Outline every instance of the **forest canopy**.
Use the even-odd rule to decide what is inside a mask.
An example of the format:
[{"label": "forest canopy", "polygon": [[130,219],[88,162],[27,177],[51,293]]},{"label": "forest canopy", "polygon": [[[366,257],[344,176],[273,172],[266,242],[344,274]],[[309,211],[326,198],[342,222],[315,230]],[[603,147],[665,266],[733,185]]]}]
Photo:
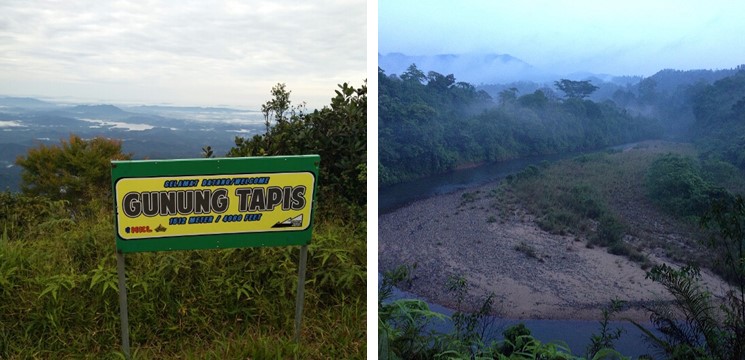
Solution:
[{"label": "forest canopy", "polygon": [[501,92],[497,103],[486,93],[465,82],[457,82],[454,75],[444,75],[431,71],[426,75],[413,64],[399,76],[386,74],[381,68],[378,72],[379,90],[379,185],[384,186],[421,177],[445,172],[464,165],[489,161],[502,161],[521,157],[593,149],[662,136],[662,129],[655,120],[638,115],[633,115],[609,101],[597,102],[583,99],[596,88],[588,82],[559,81],[568,97],[563,100],[555,97],[551,89],[539,90],[521,96],[515,88]]}]

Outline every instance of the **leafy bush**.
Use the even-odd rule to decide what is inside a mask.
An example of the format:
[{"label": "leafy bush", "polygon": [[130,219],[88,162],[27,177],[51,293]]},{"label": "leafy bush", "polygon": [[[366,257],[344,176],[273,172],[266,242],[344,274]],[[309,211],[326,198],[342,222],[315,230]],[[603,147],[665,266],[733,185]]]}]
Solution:
[{"label": "leafy bush", "polygon": [[680,216],[700,216],[707,210],[709,198],[716,195],[720,191],[702,178],[700,169],[693,159],[673,154],[667,154],[654,161],[648,170],[646,183],[648,196],[660,206],[667,211]]},{"label": "leafy bush", "polygon": [[624,226],[613,216],[609,214],[604,214],[599,220],[596,232],[590,239],[594,245],[609,246],[614,246],[621,244],[621,240],[624,234]]},{"label": "leafy bush", "polygon": [[367,198],[366,169],[367,89],[365,84],[357,89],[345,83],[340,86],[329,106],[308,114],[303,113],[302,109],[291,107],[290,92],[284,89],[284,84],[279,84],[271,90],[274,98],[262,106],[267,126],[267,132],[249,139],[236,136],[235,145],[226,156],[234,157],[249,156],[317,154],[321,155],[319,190],[319,206],[322,216],[363,220]]},{"label": "leafy bush", "polygon": [[575,213],[585,218],[596,219],[605,213],[605,208],[599,197],[595,191],[587,185],[574,185],[567,193],[563,194],[563,202]]},{"label": "leafy bush", "polygon": [[69,215],[67,202],[61,200],[56,202],[40,196],[28,196],[16,193],[6,192],[0,192],[0,233],[5,240],[12,239],[17,239],[25,235],[42,233],[49,230],[49,228],[65,224],[69,226],[72,222],[68,219]]},{"label": "leafy bush", "polygon": [[510,356],[517,350],[519,350],[519,339],[531,335],[531,331],[522,323],[511,326],[503,332],[504,341],[499,348],[500,353],[506,356]]},{"label": "leafy bush", "polygon": [[742,266],[745,256],[743,222],[745,222],[745,200],[740,196],[726,198],[713,200],[709,210],[703,216],[701,224],[717,231],[707,244],[721,255],[721,263],[726,269],[725,273],[733,286],[728,292],[723,301],[713,298],[711,293],[702,285],[699,268],[692,266],[676,268],[663,264],[655,266],[647,273],[647,277],[663,285],[675,299],[672,310],[669,306],[649,307],[651,322],[663,336],[659,336],[635,323],[645,334],[649,341],[671,359],[743,359],[745,355],[745,283],[745,270]]},{"label": "leafy bush", "polygon": [[[468,294],[468,282],[461,276],[451,276],[446,285],[448,291],[454,294],[458,309],[452,315],[453,330],[446,333],[435,331],[431,326],[433,322],[447,320],[446,316],[432,311],[424,301],[410,299],[389,300],[394,284],[406,279],[411,275],[409,267],[403,266],[384,274],[380,288],[378,303],[378,358],[387,360],[400,359],[527,359],[562,360],[580,360],[584,358],[573,355],[567,345],[561,342],[543,343],[532,336],[530,330],[522,323],[512,326],[502,332],[503,337],[501,341],[494,340],[489,315],[494,296],[488,296],[479,310],[473,313],[467,313],[460,310],[460,306]],[[589,350],[592,359],[627,359],[612,348],[621,331],[610,329],[608,321],[618,307],[611,307],[603,311],[604,319],[601,323],[600,334],[592,336]],[[614,302],[612,306],[618,306],[619,302]]]},{"label": "leafy bush", "polygon": [[529,165],[515,175],[517,179],[529,179],[537,176],[541,173],[541,169],[538,167],[534,165]]},{"label": "leafy bush", "polygon": [[110,160],[126,160],[131,158],[130,154],[121,153],[121,141],[98,137],[88,140],[84,140],[75,135],[70,135],[69,141],[62,140],[59,146],[46,146],[42,144],[35,148],[30,149],[26,155],[18,157],[16,163],[22,167],[22,189],[25,194],[43,196],[53,200],[66,200],[76,208],[93,200],[102,199],[109,199],[111,194],[111,179]]}]

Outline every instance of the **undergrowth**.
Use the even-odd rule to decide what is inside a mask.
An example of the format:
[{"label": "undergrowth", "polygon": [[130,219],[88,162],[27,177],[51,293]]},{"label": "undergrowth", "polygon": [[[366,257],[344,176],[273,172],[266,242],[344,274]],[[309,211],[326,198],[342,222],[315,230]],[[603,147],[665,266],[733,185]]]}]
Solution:
[{"label": "undergrowth", "polygon": [[[655,198],[651,198],[648,190],[649,182],[647,174],[654,169],[658,159],[674,156],[695,157],[697,152],[689,145],[661,142],[645,142],[628,151],[608,151],[582,155],[547,166],[533,166],[507,178],[506,184],[498,188],[500,198],[519,203],[535,217],[536,224],[544,230],[554,234],[575,236],[586,240],[587,247],[603,247],[613,254],[624,256],[638,263],[646,270],[653,264],[643,252],[657,248],[664,249],[668,257],[674,260],[684,258],[709,267],[713,266],[711,259],[696,240],[705,236],[694,219],[676,216],[672,205],[660,208]],[[686,237],[685,241],[672,242],[659,234],[661,230],[670,232],[673,237]],[[736,189],[739,183],[729,178],[726,185]],[[709,181],[722,183],[725,179],[709,177]]]},{"label": "undergrowth", "polygon": [[[468,313],[461,310],[460,306],[468,295],[468,283],[463,276],[454,275],[447,280],[446,289],[456,298],[456,309],[451,318],[430,309],[426,302],[416,299],[391,299],[393,286],[410,280],[412,269],[404,265],[383,274],[378,301],[378,358],[385,360],[410,359],[533,359],[557,360],[610,359],[627,359],[614,349],[614,343],[621,335],[609,327],[608,322],[612,314],[619,308],[615,307],[603,311],[604,321],[600,321],[600,334],[592,334],[591,341],[592,347],[588,348],[587,358],[574,355],[567,345],[561,341],[551,342],[542,342],[533,336],[530,329],[521,323],[509,327],[503,331],[501,339],[497,339],[494,318],[489,316],[491,312],[495,295],[491,294],[484,299],[479,310],[473,313]],[[443,321],[450,321],[453,328],[449,331],[443,332],[435,330],[433,324]]]},{"label": "undergrowth", "polygon": [[[259,248],[126,254],[126,269],[133,359],[210,358],[363,358],[365,353],[365,286],[366,280],[365,229],[342,224],[325,223],[316,225],[308,256],[303,321],[300,346],[292,341],[299,254],[298,247]],[[113,217],[105,208],[90,216],[67,217],[48,209],[49,215],[25,226],[7,220],[0,223],[0,359],[49,358],[122,359]],[[13,220],[11,204],[6,203],[5,219]]]}]

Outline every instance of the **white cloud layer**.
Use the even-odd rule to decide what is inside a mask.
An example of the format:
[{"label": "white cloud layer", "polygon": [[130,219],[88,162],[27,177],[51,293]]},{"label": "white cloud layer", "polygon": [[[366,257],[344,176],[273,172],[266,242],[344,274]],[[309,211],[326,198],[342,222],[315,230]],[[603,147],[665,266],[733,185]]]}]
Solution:
[{"label": "white cloud layer", "polygon": [[682,70],[708,68],[730,68],[745,63],[745,47],[741,38],[745,30],[745,2],[732,0],[697,1],[693,0],[535,0],[513,1],[475,0],[461,2],[445,0],[413,1],[379,0],[379,51],[383,54],[399,52],[411,55],[430,55],[446,53],[487,53],[508,54],[546,70],[567,73],[587,71],[620,75],[650,75],[665,68],[673,68]]},{"label": "white cloud layer", "polygon": [[359,86],[366,77],[366,8],[364,0],[290,1],[286,0],[236,1],[55,1],[31,0],[27,1],[0,1],[0,95],[32,95],[75,100],[150,103],[171,103],[183,105],[227,105],[257,108],[270,97],[269,92],[273,84],[285,82],[295,104],[306,100],[311,109],[328,103],[338,83],[349,82]]}]

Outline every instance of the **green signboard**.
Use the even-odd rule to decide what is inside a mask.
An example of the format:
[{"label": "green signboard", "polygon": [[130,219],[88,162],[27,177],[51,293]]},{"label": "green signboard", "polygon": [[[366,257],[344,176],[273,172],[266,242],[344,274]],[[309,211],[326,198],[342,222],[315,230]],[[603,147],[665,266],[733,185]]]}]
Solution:
[{"label": "green signboard", "polygon": [[116,245],[119,252],[127,252],[270,246],[306,245],[310,242],[320,157],[316,155],[297,156],[206,159],[122,161],[112,161],[112,184],[115,203]]}]

